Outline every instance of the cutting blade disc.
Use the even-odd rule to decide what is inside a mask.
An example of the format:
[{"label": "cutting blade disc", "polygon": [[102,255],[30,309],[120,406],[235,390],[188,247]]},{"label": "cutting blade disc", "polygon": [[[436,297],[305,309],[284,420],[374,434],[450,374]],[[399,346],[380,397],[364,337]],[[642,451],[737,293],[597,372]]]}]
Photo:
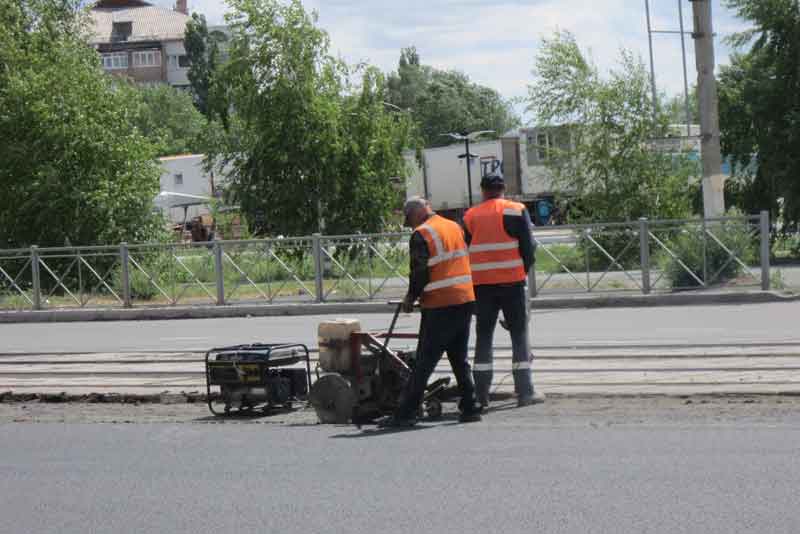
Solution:
[{"label": "cutting blade disc", "polygon": [[330,424],[346,424],[352,417],[352,413],[355,402],[355,398],[350,384],[343,376],[334,373],[323,376],[313,384],[309,397],[310,403],[314,408],[321,423]]}]

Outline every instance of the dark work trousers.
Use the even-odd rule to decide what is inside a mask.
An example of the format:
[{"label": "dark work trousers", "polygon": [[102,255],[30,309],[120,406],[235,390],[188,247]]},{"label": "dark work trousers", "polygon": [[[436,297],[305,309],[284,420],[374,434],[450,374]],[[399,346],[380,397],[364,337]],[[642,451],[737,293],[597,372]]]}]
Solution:
[{"label": "dark work trousers", "polygon": [[401,396],[401,401],[395,415],[399,418],[409,418],[415,416],[423,398],[428,381],[445,351],[462,395],[459,407],[462,412],[470,413],[479,409],[476,403],[474,386],[469,362],[468,347],[472,315],[474,310],[474,303],[435,309],[423,309],[414,371]]},{"label": "dark work trousers", "polygon": [[512,372],[516,394],[521,398],[533,396],[533,386],[531,377],[530,352],[528,334],[528,308],[527,287],[523,284],[515,285],[479,285],[474,287],[477,301],[477,338],[473,371],[478,401],[482,404],[487,405],[489,392],[493,377],[493,337],[500,309],[509,327],[512,346]]}]

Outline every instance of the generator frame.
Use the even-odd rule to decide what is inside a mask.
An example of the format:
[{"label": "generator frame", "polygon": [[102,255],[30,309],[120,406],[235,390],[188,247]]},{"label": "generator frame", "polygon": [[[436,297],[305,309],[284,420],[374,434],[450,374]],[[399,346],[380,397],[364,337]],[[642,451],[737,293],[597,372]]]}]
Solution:
[{"label": "generator frame", "polygon": [[[305,360],[305,387],[307,396],[311,389],[311,374],[310,353],[306,344],[294,343],[277,344],[257,343],[230,346],[210,349],[205,355],[205,365],[208,407],[213,416],[230,415],[230,408],[227,404],[224,412],[217,411],[213,405],[212,386],[218,386],[222,396],[224,387],[252,389],[257,388],[267,390],[270,384],[267,378],[270,371],[284,369],[292,369],[297,364]],[[231,360],[211,360],[212,356],[230,352],[235,356],[251,357],[255,354],[260,359],[248,359],[243,361]],[[245,409],[239,408],[239,412],[250,412],[258,405],[254,404]],[[275,408],[268,401],[263,408],[265,411]]]}]

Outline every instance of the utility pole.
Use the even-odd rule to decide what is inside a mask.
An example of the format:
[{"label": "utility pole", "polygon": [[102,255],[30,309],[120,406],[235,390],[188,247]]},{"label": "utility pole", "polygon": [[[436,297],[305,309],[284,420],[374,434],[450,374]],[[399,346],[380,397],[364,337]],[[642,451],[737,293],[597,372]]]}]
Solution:
[{"label": "utility pole", "polygon": [[721,170],[722,165],[719,122],[718,98],[715,75],[714,38],[712,19],[712,8],[710,0],[689,0],[693,2],[695,53],[698,78],[698,93],[701,133],[701,143],[703,178],[702,183],[703,189],[704,213],[706,218],[722,216],[725,212],[724,199],[724,177]]}]

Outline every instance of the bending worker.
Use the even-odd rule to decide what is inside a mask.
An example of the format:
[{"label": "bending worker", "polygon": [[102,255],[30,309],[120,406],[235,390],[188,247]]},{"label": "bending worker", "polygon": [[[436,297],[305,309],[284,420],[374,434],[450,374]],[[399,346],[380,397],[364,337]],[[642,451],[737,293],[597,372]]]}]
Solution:
[{"label": "bending worker", "polygon": [[480,406],[476,401],[474,385],[469,363],[468,342],[475,299],[467,249],[462,228],[456,223],[435,214],[425,199],[414,197],[407,201],[404,208],[405,225],[415,229],[410,240],[411,268],[409,290],[402,304],[403,312],[408,313],[413,311],[414,302],[419,299],[422,311],[415,369],[400,398],[400,404],[394,414],[380,422],[380,426],[413,426],[416,422],[416,414],[423,398],[428,381],[443,353],[447,352],[448,358],[462,395],[459,407],[461,412],[459,422],[480,422]]},{"label": "bending worker", "polygon": [[503,175],[493,173],[481,179],[483,202],[467,211],[464,221],[477,303],[477,337],[474,364],[474,373],[478,403],[488,408],[490,388],[493,376],[493,337],[499,313],[502,309],[511,337],[513,354],[512,373],[519,407],[545,401],[545,395],[535,391],[532,383],[528,329],[528,314],[527,275],[535,260],[535,246],[532,238],[530,217],[524,205],[504,199],[505,185]]}]

